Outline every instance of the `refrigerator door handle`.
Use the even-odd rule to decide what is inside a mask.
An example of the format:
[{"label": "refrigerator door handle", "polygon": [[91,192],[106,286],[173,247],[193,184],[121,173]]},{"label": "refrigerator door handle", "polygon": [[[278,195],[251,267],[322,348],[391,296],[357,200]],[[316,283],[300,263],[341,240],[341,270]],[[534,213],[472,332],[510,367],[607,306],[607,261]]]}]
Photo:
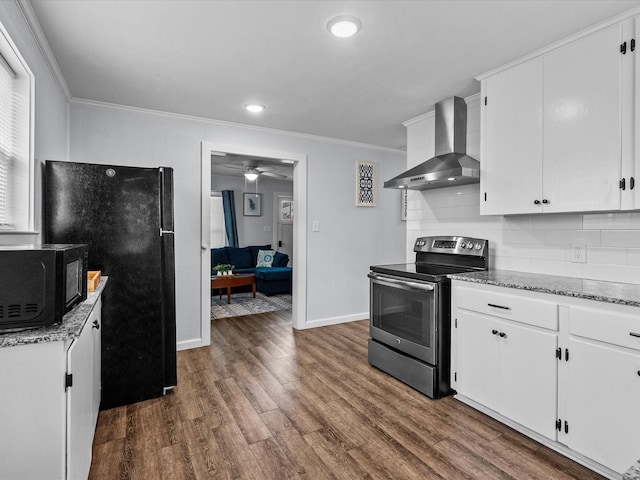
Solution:
[{"label": "refrigerator door handle", "polygon": [[159,232],[161,237],[164,235],[174,234],[175,232],[171,230],[165,230],[161,228],[160,228]]}]

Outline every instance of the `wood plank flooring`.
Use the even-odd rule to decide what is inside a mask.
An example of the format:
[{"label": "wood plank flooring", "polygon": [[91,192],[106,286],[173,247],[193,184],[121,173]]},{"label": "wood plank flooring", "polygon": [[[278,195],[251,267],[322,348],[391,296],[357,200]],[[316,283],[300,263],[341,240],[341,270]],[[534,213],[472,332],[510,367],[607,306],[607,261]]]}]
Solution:
[{"label": "wood plank flooring", "polygon": [[212,346],[178,352],[178,387],[165,397],[100,412],[94,443],[90,479],[250,479],[269,480],[298,479],[452,479],[593,480],[603,478],[450,397],[433,401],[367,364],[368,322],[362,321],[301,331],[292,330],[289,310],[212,321]]}]

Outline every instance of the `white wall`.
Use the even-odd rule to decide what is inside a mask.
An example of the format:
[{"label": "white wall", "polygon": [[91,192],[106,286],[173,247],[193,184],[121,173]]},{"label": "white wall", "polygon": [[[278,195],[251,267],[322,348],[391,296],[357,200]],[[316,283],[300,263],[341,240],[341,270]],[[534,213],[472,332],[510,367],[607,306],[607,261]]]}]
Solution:
[{"label": "white wall", "polygon": [[[262,216],[243,216],[243,193],[256,193],[256,188],[254,182],[245,182],[244,177],[234,176],[212,175],[211,186],[211,191],[234,190],[239,246],[273,244],[273,193],[288,193],[293,195],[293,182],[276,179],[262,176],[258,178],[257,193],[262,193]],[[269,227],[269,231],[264,231],[265,227]]]},{"label": "white wall", "polygon": [[[640,284],[640,211],[617,213],[587,213],[493,216],[479,216],[480,195],[479,184],[421,192],[410,191],[408,199],[407,247],[407,259],[413,260],[412,244],[416,237],[426,235],[462,235],[490,239],[491,268]],[[467,153],[480,161],[480,114],[479,95],[467,99],[468,106]],[[432,115],[426,115],[420,121],[408,126],[409,144],[422,138],[420,148],[433,153],[434,120]],[[581,242],[587,245],[587,263],[573,263],[569,261],[570,243]],[[408,159],[409,167],[417,164],[419,159],[410,150]]]},{"label": "white wall", "polygon": [[[200,171],[200,145],[202,141],[220,144],[244,145],[276,151],[292,152],[307,155],[308,178],[306,187],[308,196],[307,255],[307,327],[368,316],[368,283],[366,275],[370,265],[404,261],[405,225],[400,219],[400,196],[396,190],[382,190],[382,182],[403,170],[407,160],[404,152],[244,126],[140,110],[72,102],[71,108],[71,161],[140,166],[168,166],[174,168],[175,196],[177,315],[178,341],[186,344],[200,337]],[[357,160],[375,161],[378,165],[379,206],[372,208],[355,208],[355,168]],[[320,221],[320,232],[312,232],[310,223],[315,220]]]},{"label": "white wall", "polygon": [[[35,77],[35,140],[34,144],[35,152],[35,225],[42,231],[42,172],[44,161],[48,159],[67,159],[69,154],[69,110],[66,96],[53,76],[18,5],[12,1],[0,1],[0,20],[30,68]],[[40,234],[24,235],[3,234],[0,237],[0,244],[15,244],[38,243],[40,239]]]}]

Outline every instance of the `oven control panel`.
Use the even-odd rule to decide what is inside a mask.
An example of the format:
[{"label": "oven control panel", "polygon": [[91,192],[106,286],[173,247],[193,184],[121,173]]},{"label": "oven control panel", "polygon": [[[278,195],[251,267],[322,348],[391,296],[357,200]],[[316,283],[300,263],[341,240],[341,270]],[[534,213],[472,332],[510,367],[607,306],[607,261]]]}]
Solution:
[{"label": "oven control panel", "polygon": [[468,237],[461,237],[453,236],[449,237],[443,236],[436,236],[432,237],[421,237],[416,240],[414,247],[414,252],[430,252],[450,254],[455,254],[485,256],[488,248],[488,241],[484,239],[480,239]]}]

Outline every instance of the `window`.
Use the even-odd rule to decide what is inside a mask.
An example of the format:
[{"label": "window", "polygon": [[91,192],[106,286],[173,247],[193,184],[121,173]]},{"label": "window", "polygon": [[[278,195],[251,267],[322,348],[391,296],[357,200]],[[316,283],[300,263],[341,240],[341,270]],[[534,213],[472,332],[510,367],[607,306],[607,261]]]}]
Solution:
[{"label": "window", "polygon": [[2,24],[0,24],[0,232],[25,232],[34,231],[34,172],[33,149],[33,119],[34,77],[27,65],[8,35]]},{"label": "window", "polygon": [[224,220],[223,203],[221,193],[217,192],[212,192],[211,197],[210,220],[210,244],[212,248],[224,246],[227,244],[226,237]]}]

